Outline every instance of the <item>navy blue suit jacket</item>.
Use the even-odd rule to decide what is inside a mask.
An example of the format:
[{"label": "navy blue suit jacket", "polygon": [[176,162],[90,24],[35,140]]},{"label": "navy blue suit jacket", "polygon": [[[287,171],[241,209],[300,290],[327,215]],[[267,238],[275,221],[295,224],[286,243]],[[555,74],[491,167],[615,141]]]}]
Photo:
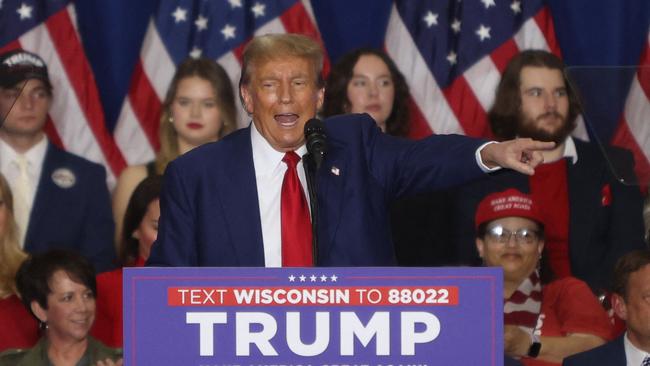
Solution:
[{"label": "navy blue suit jacket", "polygon": [[[106,173],[104,167],[62,150],[49,143],[45,157],[30,217],[25,243],[25,250],[32,253],[41,252],[54,248],[70,249],[81,254],[91,261],[99,273],[115,267],[114,225],[110,202],[110,197],[106,183]],[[53,175],[59,169],[64,169],[74,174],[74,183],[69,187],[56,184]]]},{"label": "navy blue suit jacket", "polygon": [[624,346],[624,335],[605,344],[591,350],[587,351],[565,358],[563,362],[563,366],[626,366],[627,362]]},{"label": "navy blue suit jacket", "polygon": [[[433,136],[417,142],[384,135],[368,115],[348,115],[331,118],[324,122],[328,138],[328,152],[318,173],[319,231],[318,266],[383,266],[396,264],[387,207],[396,197],[455,185],[483,175],[475,159],[475,153],[481,141],[462,136]],[[170,163],[166,170],[161,198],[161,214],[157,241],[153,246],[148,265],[192,266],[264,266],[264,254],[251,142],[250,127],[230,135],[221,141],[199,147]]]},{"label": "navy blue suit jacket", "polygon": [[[611,172],[601,151],[593,144],[574,139],[578,157],[577,163],[567,162],[567,179],[569,206],[569,255],[572,275],[588,283],[593,290],[609,288],[612,271],[616,260],[624,254],[632,250],[644,248],[642,210],[643,200],[638,186],[628,186],[620,183],[615,175]],[[455,231],[453,243],[459,251],[458,257],[461,264],[480,265],[475,243],[474,217],[477,205],[487,194],[513,187],[525,193],[529,192],[529,177],[511,170],[503,170],[471,183],[458,190],[453,226]],[[625,176],[632,174],[633,160],[629,151],[611,148],[609,152],[610,158],[618,161],[617,165],[632,172],[624,172]],[[607,185],[610,189],[611,197],[610,202],[603,202],[603,190]]]}]

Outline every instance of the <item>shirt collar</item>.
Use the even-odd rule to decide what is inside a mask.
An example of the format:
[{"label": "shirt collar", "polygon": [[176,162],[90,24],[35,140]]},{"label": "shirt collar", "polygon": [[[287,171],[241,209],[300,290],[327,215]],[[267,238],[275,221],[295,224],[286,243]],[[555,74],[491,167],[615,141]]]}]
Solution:
[{"label": "shirt collar", "polygon": [[[44,136],[42,139],[23,154],[31,168],[39,168],[42,166],[48,146],[48,139]],[[6,166],[16,160],[18,153],[16,150],[3,140],[0,138],[0,166]]]},{"label": "shirt collar", "polygon": [[629,365],[641,365],[644,358],[650,355],[650,354],[638,348],[629,340],[627,331],[624,336],[624,346],[627,363]]},{"label": "shirt collar", "polygon": [[[280,169],[285,153],[275,150],[265,138],[261,134],[253,122],[251,122],[250,131],[251,129],[251,138],[253,158],[255,168],[256,176],[262,176],[271,175],[279,169]],[[301,158],[307,151],[306,146],[304,144],[295,151]]]},{"label": "shirt collar", "polygon": [[566,158],[571,158],[572,162],[572,164],[576,164],[578,160],[578,156],[575,144],[572,137],[567,137],[564,144],[564,148],[563,157]]}]

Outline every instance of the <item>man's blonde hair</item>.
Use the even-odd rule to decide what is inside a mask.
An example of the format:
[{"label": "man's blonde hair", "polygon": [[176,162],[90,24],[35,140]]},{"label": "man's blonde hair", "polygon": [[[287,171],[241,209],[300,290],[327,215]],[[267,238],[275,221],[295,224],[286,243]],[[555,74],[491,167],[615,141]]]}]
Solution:
[{"label": "man's blonde hair", "polygon": [[[287,57],[294,57],[308,60],[313,66],[317,79],[317,87],[322,88],[325,82],[322,77],[323,59],[324,57],[322,47],[314,40],[307,36],[299,34],[268,34],[253,38],[244,49],[241,75],[239,85],[241,91],[241,86],[246,86],[250,81],[255,67],[271,60]],[[240,90],[240,97],[243,105],[243,98]]]}]

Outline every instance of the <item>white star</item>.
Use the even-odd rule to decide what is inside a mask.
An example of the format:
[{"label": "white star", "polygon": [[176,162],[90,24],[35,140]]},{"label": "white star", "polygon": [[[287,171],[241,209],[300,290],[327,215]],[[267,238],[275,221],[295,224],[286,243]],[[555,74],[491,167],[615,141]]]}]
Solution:
[{"label": "white star", "polygon": [[457,54],[453,51],[451,51],[446,58],[448,62],[452,65],[456,64],[457,62]]},{"label": "white star", "polygon": [[481,1],[485,6],[486,10],[487,9],[491,6],[496,6],[495,1],[496,0],[481,0]]},{"label": "white star", "polygon": [[229,3],[232,9],[233,8],[242,7],[242,5],[241,0],[228,0]]},{"label": "white star", "polygon": [[288,278],[290,282],[295,282],[295,278],[296,278],[294,275],[290,275]]},{"label": "white star", "polygon": [[320,277],[321,282],[326,282],[327,280],[327,276],[323,275]]},{"label": "white star", "polygon": [[490,33],[491,28],[489,27],[487,27],[482,24],[481,24],[479,28],[476,32],[480,39],[480,41],[484,41],[486,39],[491,38]]},{"label": "white star", "polygon": [[192,58],[196,59],[200,58],[202,54],[202,50],[196,46],[194,46],[192,50],[191,50],[189,54]]},{"label": "white star", "polygon": [[236,28],[228,24],[226,24],[222,30],[221,29],[221,33],[224,35],[224,39],[227,40],[231,38],[235,38],[235,32]]},{"label": "white star", "polygon": [[429,10],[423,19],[427,24],[427,27],[430,28],[434,25],[438,25],[438,14],[433,13],[430,11]]},{"label": "white star", "polygon": [[251,10],[253,13],[255,18],[261,17],[265,15],[265,5],[258,2],[256,2],[252,8],[251,6]]},{"label": "white star", "polygon": [[338,278],[336,275],[332,275],[331,277],[330,275],[331,282],[336,282]]},{"label": "white star", "polygon": [[459,33],[461,29],[461,22],[459,19],[455,18],[451,25],[451,27],[454,32],[455,33]]},{"label": "white star", "polygon": [[316,282],[317,278],[315,275],[311,275],[310,277],[310,281],[312,282]]},{"label": "white star", "polygon": [[177,23],[188,20],[187,19],[187,10],[184,9],[178,6],[172,14],[175,20],[175,23]]},{"label": "white star", "polygon": [[20,8],[17,9],[17,12],[20,16],[20,20],[22,20],[27,19],[32,17],[32,13],[33,7],[29,6],[24,3],[22,3],[20,7]]},{"label": "white star", "polygon": [[300,277],[299,276],[300,282],[305,282],[306,278],[306,276],[302,275]]},{"label": "white star", "polygon": [[208,19],[204,17],[201,15],[200,14],[194,23],[196,26],[197,27],[197,31],[201,31],[207,29],[207,27]]},{"label": "white star", "polygon": [[513,12],[514,13],[516,14],[521,13],[521,2],[516,0],[511,3],[510,7]]}]

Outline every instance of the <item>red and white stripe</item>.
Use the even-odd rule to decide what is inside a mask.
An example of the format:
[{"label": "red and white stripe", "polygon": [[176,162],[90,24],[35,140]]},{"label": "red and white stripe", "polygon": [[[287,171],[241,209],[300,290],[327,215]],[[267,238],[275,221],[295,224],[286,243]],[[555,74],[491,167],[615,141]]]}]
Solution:
[{"label": "red and white stripe", "polygon": [[406,78],[413,99],[411,137],[420,138],[432,133],[443,134],[456,133],[482,137],[490,137],[486,112],[493,103],[495,90],[502,72],[510,58],[521,50],[531,48],[548,50],[559,55],[559,47],[556,40],[552,22],[548,9],[544,8],[522,26],[511,39],[473,65],[444,90],[439,87],[410,35],[395,6],[392,7],[385,44],[386,49]]},{"label": "red and white stripe", "polygon": [[73,4],[54,14],[45,21],[20,37],[7,48],[18,47],[35,53],[41,56],[47,64],[50,79],[54,89],[53,103],[50,112],[50,118],[46,130],[51,141],[69,151],[106,166],[109,187],[113,187],[117,175],[126,164],[105,126],[104,116],[93,74],[84,52],[76,27],[76,18]]},{"label": "red and white stripe", "polygon": [[629,149],[633,152],[635,160],[635,171],[644,192],[650,181],[650,124],[648,119],[650,115],[650,33],[649,33],[644,51],[642,53],[637,72],[633,80],[626,102],[622,118],[614,135],[612,140],[612,144]]},{"label": "red and white stripe", "polygon": [[153,20],[150,20],[140,54],[140,58],[135,65],[128,94],[121,111],[114,132],[115,141],[124,155],[129,165],[142,164],[152,160],[159,146],[158,134],[161,105],[167,89],[175,70],[175,65],[164,45],[158,33]]},{"label": "red and white stripe", "polygon": [[[128,95],[123,105],[114,133],[115,140],[129,165],[145,163],[154,159],[155,153],[159,148],[158,133],[161,104],[164,99],[166,91],[175,71],[176,67],[165,47],[152,19],[149,24],[139,61],[134,71]],[[277,18],[270,21],[257,30],[256,34],[279,33],[299,33],[312,36],[322,43],[310,2],[303,0],[294,5]],[[243,44],[217,59],[224,68],[230,77],[236,97],[238,94],[238,86],[241,69],[241,56]],[[239,128],[247,125],[251,121],[236,98],[239,117],[237,123]],[[326,71],[330,65],[326,61]]]}]

